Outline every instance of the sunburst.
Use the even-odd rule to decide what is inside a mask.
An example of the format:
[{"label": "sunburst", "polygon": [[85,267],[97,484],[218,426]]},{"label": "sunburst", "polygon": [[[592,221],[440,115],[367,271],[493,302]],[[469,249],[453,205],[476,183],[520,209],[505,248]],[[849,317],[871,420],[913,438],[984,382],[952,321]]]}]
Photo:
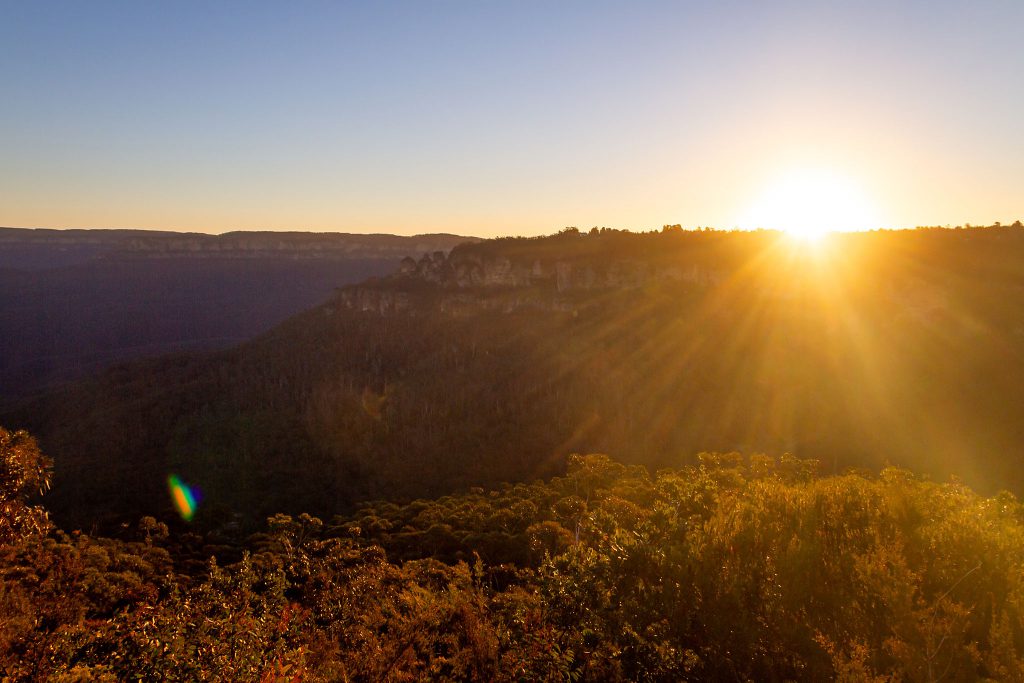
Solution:
[{"label": "sunburst", "polygon": [[748,229],[764,228],[783,231],[798,240],[814,242],[822,239],[827,233],[868,230],[880,227],[877,209],[872,201],[854,181],[834,172],[820,169],[804,169],[782,173],[769,183],[747,211],[740,225]]}]

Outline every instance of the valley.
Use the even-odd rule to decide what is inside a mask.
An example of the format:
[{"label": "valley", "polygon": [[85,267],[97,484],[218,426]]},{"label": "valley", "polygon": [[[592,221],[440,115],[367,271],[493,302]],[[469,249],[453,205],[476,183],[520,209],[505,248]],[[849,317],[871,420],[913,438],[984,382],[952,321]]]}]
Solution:
[{"label": "valley", "polygon": [[31,430],[57,462],[50,507],[62,525],[110,525],[145,514],[169,516],[164,480],[172,471],[201,488],[206,499],[193,523],[210,528],[229,523],[251,527],[273,512],[334,514],[376,497],[403,500],[559,474],[569,453],[598,452],[651,468],[692,464],[700,452],[787,453],[819,461],[825,473],[896,465],[941,479],[956,476],[983,491],[1024,488],[1015,454],[1024,442],[1017,413],[1024,402],[1024,390],[1015,379],[1024,373],[1022,231],[1017,227],[843,234],[832,257],[800,253],[776,233],[564,233],[544,238],[485,241],[403,262],[388,276],[342,288],[334,298],[237,347],[204,354],[181,354],[123,365],[20,405],[0,422]]}]

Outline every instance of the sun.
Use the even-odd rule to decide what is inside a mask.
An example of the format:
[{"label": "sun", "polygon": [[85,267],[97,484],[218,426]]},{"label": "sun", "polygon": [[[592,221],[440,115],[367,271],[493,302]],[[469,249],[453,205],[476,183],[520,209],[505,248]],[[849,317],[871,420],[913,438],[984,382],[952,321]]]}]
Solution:
[{"label": "sun", "polygon": [[819,169],[800,169],[781,174],[768,184],[750,207],[740,225],[747,229],[761,228],[779,230],[802,241],[818,241],[831,232],[843,232],[869,230],[880,227],[877,211],[873,203],[854,181],[835,172]]}]

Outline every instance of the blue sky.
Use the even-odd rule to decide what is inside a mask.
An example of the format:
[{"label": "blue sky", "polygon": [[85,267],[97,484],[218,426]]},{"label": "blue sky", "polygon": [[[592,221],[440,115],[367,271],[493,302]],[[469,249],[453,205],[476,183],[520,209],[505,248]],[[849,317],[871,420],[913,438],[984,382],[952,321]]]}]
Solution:
[{"label": "blue sky", "polygon": [[220,232],[236,229],[295,229],[409,233],[445,231],[484,235],[545,233],[567,225],[651,228],[667,223],[732,227],[762,189],[789,168],[829,169],[850,179],[874,203],[885,226],[1003,221],[1024,217],[1024,51],[1019,48],[1024,2],[921,3],[604,3],[600,2],[220,3],[3,2],[0,16],[0,225],[49,227],[134,227]]}]

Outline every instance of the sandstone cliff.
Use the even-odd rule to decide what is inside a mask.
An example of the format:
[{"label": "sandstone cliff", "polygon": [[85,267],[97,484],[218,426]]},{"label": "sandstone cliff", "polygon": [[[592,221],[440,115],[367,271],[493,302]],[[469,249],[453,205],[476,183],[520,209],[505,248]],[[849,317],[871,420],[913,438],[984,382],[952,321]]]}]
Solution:
[{"label": "sandstone cliff", "polygon": [[346,308],[388,314],[418,309],[425,306],[456,314],[481,310],[511,311],[527,308],[572,312],[587,305],[601,293],[636,289],[656,283],[675,283],[700,288],[710,288],[721,284],[728,277],[728,271],[695,262],[654,260],[641,257],[617,256],[611,249],[585,256],[555,252],[538,255],[518,253],[511,256],[493,243],[460,246],[447,253],[440,251],[402,259],[398,270],[390,276],[345,288],[339,292],[339,303]]}]

